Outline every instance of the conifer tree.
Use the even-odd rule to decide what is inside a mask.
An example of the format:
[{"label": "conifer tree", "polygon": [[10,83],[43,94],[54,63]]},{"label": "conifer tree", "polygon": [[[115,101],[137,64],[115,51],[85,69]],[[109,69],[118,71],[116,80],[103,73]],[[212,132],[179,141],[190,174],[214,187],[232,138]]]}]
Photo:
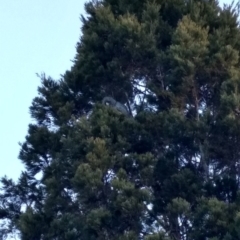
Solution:
[{"label": "conifer tree", "polygon": [[[221,8],[216,0],[108,0],[96,1],[92,0],[85,4],[86,17],[82,17],[82,36],[77,45],[77,51],[72,68],[58,80],[42,75],[37,97],[33,99],[30,111],[35,123],[30,124],[25,142],[21,146],[19,157],[26,167],[16,183],[6,177],[1,178],[2,189],[0,196],[0,216],[2,223],[0,234],[2,238],[12,233],[19,234],[21,240],[116,240],[229,240],[240,239],[240,67],[239,53],[240,49],[240,30],[238,20],[238,8],[232,5]],[[105,96],[110,96],[126,106],[133,113],[131,117],[123,115],[113,107],[104,105],[100,102]]]}]

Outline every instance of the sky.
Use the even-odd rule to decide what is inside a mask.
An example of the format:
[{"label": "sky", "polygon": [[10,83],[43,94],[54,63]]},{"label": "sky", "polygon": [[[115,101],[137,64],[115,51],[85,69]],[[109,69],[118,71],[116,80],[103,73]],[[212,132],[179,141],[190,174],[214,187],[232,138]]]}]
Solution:
[{"label": "sky", "polygon": [[[24,167],[18,157],[20,149],[19,142],[24,142],[28,129],[28,125],[31,121],[29,110],[33,98],[37,96],[37,88],[40,84],[40,80],[35,74],[44,72],[49,76],[56,80],[60,78],[60,75],[70,68],[76,52],[75,46],[79,39],[81,32],[81,26],[80,15],[84,13],[84,4],[85,0],[71,0],[67,1],[51,0],[0,0],[0,29],[1,33],[0,40],[0,107],[1,111],[0,124],[0,177],[6,175],[16,181]],[[224,0],[219,3],[231,3],[231,1]]]},{"label": "sky", "polygon": [[28,125],[31,121],[29,110],[33,98],[37,96],[37,88],[40,84],[40,80],[35,74],[44,72],[55,79],[59,79],[62,74],[71,67],[76,51],[75,47],[79,39],[81,31],[81,26],[80,15],[84,13],[84,0],[71,0],[67,1],[51,0],[0,0],[0,30],[1,34],[0,39],[0,113],[0,177],[6,175],[17,180],[21,172],[24,168],[18,157],[20,149],[19,142],[24,142],[28,129]]}]

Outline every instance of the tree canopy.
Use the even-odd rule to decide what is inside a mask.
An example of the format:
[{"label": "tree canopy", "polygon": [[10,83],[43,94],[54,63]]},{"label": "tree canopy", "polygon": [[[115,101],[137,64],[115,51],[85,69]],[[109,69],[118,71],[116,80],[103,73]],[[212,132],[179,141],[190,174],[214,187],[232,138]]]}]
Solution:
[{"label": "tree canopy", "polygon": [[[21,145],[19,157],[25,167],[17,183],[5,176],[1,179],[0,206],[0,237],[3,238],[10,234],[18,234],[22,240],[170,240],[233,240],[240,239],[240,61],[239,57],[240,45],[240,34],[238,5],[231,4],[221,8],[217,0],[92,0],[85,4],[86,17],[82,16],[82,35],[76,47],[76,53],[71,70],[65,72],[60,80],[55,80],[43,74],[37,96],[33,100],[30,111],[35,123],[30,125],[26,139]],[[110,96],[127,107],[133,116],[125,116],[112,107],[103,105],[102,98]]]}]

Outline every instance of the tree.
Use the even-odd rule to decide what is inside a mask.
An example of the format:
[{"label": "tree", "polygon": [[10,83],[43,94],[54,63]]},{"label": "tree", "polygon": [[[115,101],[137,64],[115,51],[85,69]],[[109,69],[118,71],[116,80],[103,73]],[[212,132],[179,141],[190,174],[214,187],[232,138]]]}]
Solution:
[{"label": "tree", "polygon": [[[41,76],[41,85],[38,90],[39,96],[33,99],[30,111],[35,123],[30,125],[19,156],[26,168],[16,183],[6,177],[1,178],[2,190],[0,196],[0,216],[5,222],[0,231],[2,237],[17,230],[23,240],[111,239],[182,240],[228,240],[240,238],[240,161],[240,120],[239,116],[240,102],[240,72],[239,68],[240,32],[238,21],[238,8],[232,5],[221,8],[216,0],[137,0],[131,1],[115,0],[89,1],[85,6],[87,17],[82,17],[82,36],[77,46],[77,51],[71,71],[66,71],[61,80],[54,80],[44,75]],[[125,116],[110,106],[101,105],[102,98],[110,96],[128,107],[133,112],[133,117]]]}]

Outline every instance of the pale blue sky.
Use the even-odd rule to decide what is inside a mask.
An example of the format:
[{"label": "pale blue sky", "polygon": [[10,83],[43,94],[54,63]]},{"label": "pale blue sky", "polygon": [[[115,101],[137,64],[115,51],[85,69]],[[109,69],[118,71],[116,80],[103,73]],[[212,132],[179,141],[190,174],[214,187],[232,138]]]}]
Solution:
[{"label": "pale blue sky", "polygon": [[[75,48],[76,44],[79,39],[81,23],[79,19],[80,15],[84,13],[84,4],[85,0],[71,0],[67,1],[51,0],[0,0],[0,29],[1,33],[0,42],[0,107],[1,111],[0,126],[0,177],[6,175],[16,180],[19,176],[20,172],[24,169],[18,157],[20,148],[17,142],[23,142],[27,133],[28,125],[31,121],[29,113],[29,107],[33,99],[37,94],[37,86],[39,86],[39,80],[35,73],[39,73],[44,72],[55,79],[59,79],[61,74],[71,67],[73,59],[76,53]],[[229,3],[232,1],[219,1]]]},{"label": "pale blue sky", "polygon": [[17,142],[23,142],[27,133],[28,125],[31,121],[29,111],[32,100],[37,94],[37,88],[40,82],[35,73],[39,73],[44,72],[55,79],[59,79],[61,74],[71,67],[72,63],[71,61],[74,57],[76,52],[75,47],[80,35],[80,26],[81,28],[80,14],[84,13],[84,4],[85,0],[71,0],[67,1],[51,0],[0,0],[0,88],[1,92],[0,97],[0,107],[1,111],[0,126],[0,178],[4,175],[17,179],[23,167],[18,157],[20,148]]}]

